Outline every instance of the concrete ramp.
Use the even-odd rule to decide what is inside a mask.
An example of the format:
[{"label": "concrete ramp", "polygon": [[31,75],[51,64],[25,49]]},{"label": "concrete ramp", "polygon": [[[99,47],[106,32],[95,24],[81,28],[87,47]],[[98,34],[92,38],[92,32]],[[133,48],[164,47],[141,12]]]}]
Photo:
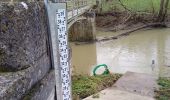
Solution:
[{"label": "concrete ramp", "polygon": [[83,100],[155,100],[154,97],[154,90],[159,87],[158,86],[156,81],[157,79],[158,78],[151,75],[147,74],[136,73],[132,72],[126,72],[113,86],[113,87],[106,89],[98,93],[99,98],[93,98],[93,96],[88,97]]},{"label": "concrete ramp", "polygon": [[113,85],[116,87],[121,90],[132,92],[142,95],[147,96],[154,97],[154,90],[158,88],[156,80],[157,80],[157,77],[153,76],[154,75],[145,74],[130,72],[128,72],[124,74],[123,77],[122,77]]},{"label": "concrete ramp", "polygon": [[143,96],[136,94],[120,90],[119,90],[115,88],[110,88],[106,89],[102,91],[99,93],[98,92],[99,98],[93,98],[93,96],[88,97],[82,100],[155,100],[153,98],[145,96]]}]

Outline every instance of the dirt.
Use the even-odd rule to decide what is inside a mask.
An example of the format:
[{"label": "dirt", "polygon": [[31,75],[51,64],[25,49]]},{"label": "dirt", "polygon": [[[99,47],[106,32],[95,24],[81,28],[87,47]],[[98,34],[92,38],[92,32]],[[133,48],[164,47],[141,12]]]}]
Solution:
[{"label": "dirt", "polygon": [[[157,16],[149,13],[138,14],[134,13],[136,14],[130,14],[127,12],[110,12],[106,13],[97,13],[96,16],[96,24],[97,30],[106,31],[112,31],[127,30],[139,27],[140,26],[151,23],[154,23],[156,19]],[[168,16],[165,22],[169,22],[170,20],[170,19]]]}]

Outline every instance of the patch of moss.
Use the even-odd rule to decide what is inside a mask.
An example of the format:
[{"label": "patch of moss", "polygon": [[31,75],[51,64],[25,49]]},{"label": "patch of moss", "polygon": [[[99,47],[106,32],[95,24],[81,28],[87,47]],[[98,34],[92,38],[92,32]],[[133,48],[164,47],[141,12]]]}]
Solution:
[{"label": "patch of moss", "polygon": [[0,66],[1,64],[0,68],[0,69],[1,74],[3,72],[15,72],[19,70],[23,70],[29,68],[30,66],[31,65],[26,65],[23,67],[22,67],[19,69],[8,66],[2,65],[4,66],[1,65],[4,61],[5,55],[5,54],[4,50],[0,49]]},{"label": "patch of moss", "polygon": [[[1,48],[0,50],[0,65],[2,63],[4,58],[5,53]],[[0,70],[1,74],[3,72],[9,72],[10,70],[3,66],[0,66]]]},{"label": "patch of moss", "polygon": [[4,67],[0,66],[0,72],[8,72],[9,70]]},{"label": "patch of moss", "polygon": [[[96,93],[104,89],[113,85],[122,75],[120,74],[111,74],[109,75],[90,76],[73,76],[72,79],[72,86],[73,98],[76,97],[80,97],[82,99],[86,97]],[[72,99],[75,100],[77,99]]]},{"label": "patch of moss", "polygon": [[2,59],[2,58],[4,54],[3,50],[0,49],[0,63]]},{"label": "patch of moss", "polygon": [[156,99],[159,100],[170,100],[170,78],[159,78],[158,83],[160,86],[159,90],[156,90]]},{"label": "patch of moss", "polygon": [[10,67],[0,66],[0,73],[11,72],[17,72],[18,70],[14,68]]},{"label": "patch of moss", "polygon": [[[4,50],[0,49],[0,64],[2,64],[4,62],[5,54]],[[10,70],[5,67],[4,66],[0,66],[0,72],[8,72]]]}]

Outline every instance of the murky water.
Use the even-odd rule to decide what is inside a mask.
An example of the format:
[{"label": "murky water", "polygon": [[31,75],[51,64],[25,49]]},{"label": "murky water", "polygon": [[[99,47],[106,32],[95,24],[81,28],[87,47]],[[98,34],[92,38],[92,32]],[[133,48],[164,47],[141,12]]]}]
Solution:
[{"label": "murky water", "polygon": [[[149,30],[137,31],[127,36],[122,37],[116,40],[113,40],[91,44],[80,45],[76,45],[73,43],[71,43],[72,51],[72,61],[73,73],[76,74],[86,74],[91,75],[94,67],[95,66],[99,64],[106,64],[109,66],[109,70],[113,73],[124,73],[128,71],[158,75],[165,76],[170,76],[170,29],[155,29],[153,30]],[[109,32],[99,32],[98,30],[97,35],[98,38],[106,36],[110,36],[118,34],[119,33]],[[99,70],[100,73],[103,70]]]}]

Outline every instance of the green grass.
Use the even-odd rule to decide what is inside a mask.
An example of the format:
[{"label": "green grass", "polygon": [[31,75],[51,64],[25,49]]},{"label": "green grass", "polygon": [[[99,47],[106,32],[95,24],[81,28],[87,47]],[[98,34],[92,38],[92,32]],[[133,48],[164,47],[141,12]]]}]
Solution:
[{"label": "green grass", "polygon": [[[121,0],[124,5],[133,12],[142,12],[153,13],[154,10],[154,13],[158,13],[158,12],[160,5],[160,0]],[[119,0],[108,0],[108,2],[105,1],[107,0],[102,0],[102,6],[103,12],[106,12],[115,10],[120,11],[124,11],[125,9],[120,5]],[[170,7],[170,2],[169,5]]]},{"label": "green grass", "polygon": [[79,98],[84,98],[88,96],[92,95],[100,91],[101,90],[111,86],[122,76],[119,74],[113,74],[111,75],[107,75],[91,76],[73,76],[72,79],[72,88],[73,96],[74,100],[78,97]]},{"label": "green grass", "polygon": [[156,99],[159,100],[170,100],[170,78],[160,78],[158,81],[159,86],[160,84],[160,89],[156,91]]}]

